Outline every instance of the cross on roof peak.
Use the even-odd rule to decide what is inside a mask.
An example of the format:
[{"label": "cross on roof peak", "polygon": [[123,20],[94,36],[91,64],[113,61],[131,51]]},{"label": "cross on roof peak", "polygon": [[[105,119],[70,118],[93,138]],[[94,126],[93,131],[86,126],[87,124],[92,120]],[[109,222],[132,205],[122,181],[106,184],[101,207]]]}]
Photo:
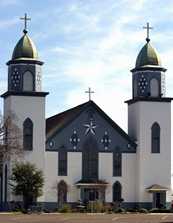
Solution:
[{"label": "cross on roof peak", "polygon": [[88,93],[89,97],[89,101],[91,101],[91,94],[96,92],[92,91],[90,87],[89,87],[87,91],[84,92],[87,93]]},{"label": "cross on roof peak", "polygon": [[149,34],[151,33],[149,33],[152,28],[153,30],[153,27],[150,27],[149,22],[147,22],[146,26],[145,26],[142,28],[147,30],[147,36],[146,41],[149,42],[150,41]]},{"label": "cross on roof peak", "polygon": [[31,18],[27,17],[27,13],[25,13],[24,17],[19,18],[22,20],[24,20],[24,29],[23,31],[26,35],[27,31],[27,22],[31,20]]}]

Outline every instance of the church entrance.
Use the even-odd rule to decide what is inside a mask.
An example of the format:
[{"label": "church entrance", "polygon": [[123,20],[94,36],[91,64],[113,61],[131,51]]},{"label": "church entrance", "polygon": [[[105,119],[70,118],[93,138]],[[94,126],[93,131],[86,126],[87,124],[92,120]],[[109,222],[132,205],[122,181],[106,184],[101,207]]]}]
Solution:
[{"label": "church entrance", "polygon": [[152,193],[153,200],[152,203],[152,207],[155,208],[165,208],[166,206],[166,192],[168,189],[169,188],[156,184],[151,185],[150,187],[146,188],[149,193]]},{"label": "church entrance", "polygon": [[105,201],[105,187],[90,187],[86,186],[88,187],[81,187],[80,190],[80,199],[83,203],[87,203],[91,201],[103,201],[101,202]]},{"label": "church entrance", "polygon": [[84,202],[93,201],[100,199],[99,198],[99,193],[98,189],[84,188],[84,192],[83,197]]},{"label": "church entrance", "polygon": [[154,193],[153,194],[153,207],[156,208],[164,208],[166,203],[166,192],[156,192]]}]

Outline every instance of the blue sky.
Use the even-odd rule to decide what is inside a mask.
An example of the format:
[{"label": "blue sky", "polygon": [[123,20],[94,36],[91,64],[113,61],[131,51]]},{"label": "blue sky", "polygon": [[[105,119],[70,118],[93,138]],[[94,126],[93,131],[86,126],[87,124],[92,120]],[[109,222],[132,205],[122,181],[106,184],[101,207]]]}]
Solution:
[{"label": "blue sky", "polygon": [[[34,42],[38,50],[40,59],[45,62],[43,69],[43,89],[51,94],[47,97],[46,110],[47,117],[84,102],[88,100],[88,96],[84,92],[90,86],[95,92],[92,98],[106,113],[122,127],[126,130],[127,124],[127,106],[124,101],[131,98],[131,75],[130,70],[134,67],[136,58],[139,51],[145,43],[146,31],[141,28],[148,22],[155,28],[151,32],[151,43],[158,51],[162,61],[163,66],[168,69],[166,74],[167,92],[167,96],[173,96],[173,25],[173,0],[122,0],[118,1],[114,0],[46,0],[42,1],[30,0],[0,0],[0,93],[3,93],[7,87],[7,67],[5,64],[11,57],[13,49],[22,34],[23,24],[19,19],[26,11],[31,18],[28,27],[30,36]],[[0,110],[3,111],[1,98],[0,105]]]}]

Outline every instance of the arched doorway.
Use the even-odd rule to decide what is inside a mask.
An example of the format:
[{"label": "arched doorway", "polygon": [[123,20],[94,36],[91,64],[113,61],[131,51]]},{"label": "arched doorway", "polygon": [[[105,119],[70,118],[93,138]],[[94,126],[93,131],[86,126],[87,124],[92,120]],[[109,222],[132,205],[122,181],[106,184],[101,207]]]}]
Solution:
[{"label": "arched doorway", "polygon": [[121,182],[116,181],[113,185],[113,202],[120,202],[122,198],[121,196],[122,196],[121,192],[122,194],[122,187],[120,183]]},{"label": "arched doorway", "polygon": [[58,207],[62,207],[67,201],[67,185],[65,181],[63,180],[61,180],[58,184],[58,189],[57,187],[58,191]]}]

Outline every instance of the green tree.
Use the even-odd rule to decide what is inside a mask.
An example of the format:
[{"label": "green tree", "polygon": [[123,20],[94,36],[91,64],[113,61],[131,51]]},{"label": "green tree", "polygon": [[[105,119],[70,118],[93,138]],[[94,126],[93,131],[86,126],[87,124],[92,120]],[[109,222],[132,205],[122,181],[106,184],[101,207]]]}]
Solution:
[{"label": "green tree", "polygon": [[23,200],[24,208],[27,210],[29,206],[30,205],[31,205],[36,201],[38,197],[42,195],[42,189],[44,184],[44,180],[43,173],[41,170],[37,169],[35,165],[28,162],[25,163],[21,162],[22,163],[17,163],[13,166],[12,170],[11,183],[12,188],[15,195],[21,195],[23,196]]}]

